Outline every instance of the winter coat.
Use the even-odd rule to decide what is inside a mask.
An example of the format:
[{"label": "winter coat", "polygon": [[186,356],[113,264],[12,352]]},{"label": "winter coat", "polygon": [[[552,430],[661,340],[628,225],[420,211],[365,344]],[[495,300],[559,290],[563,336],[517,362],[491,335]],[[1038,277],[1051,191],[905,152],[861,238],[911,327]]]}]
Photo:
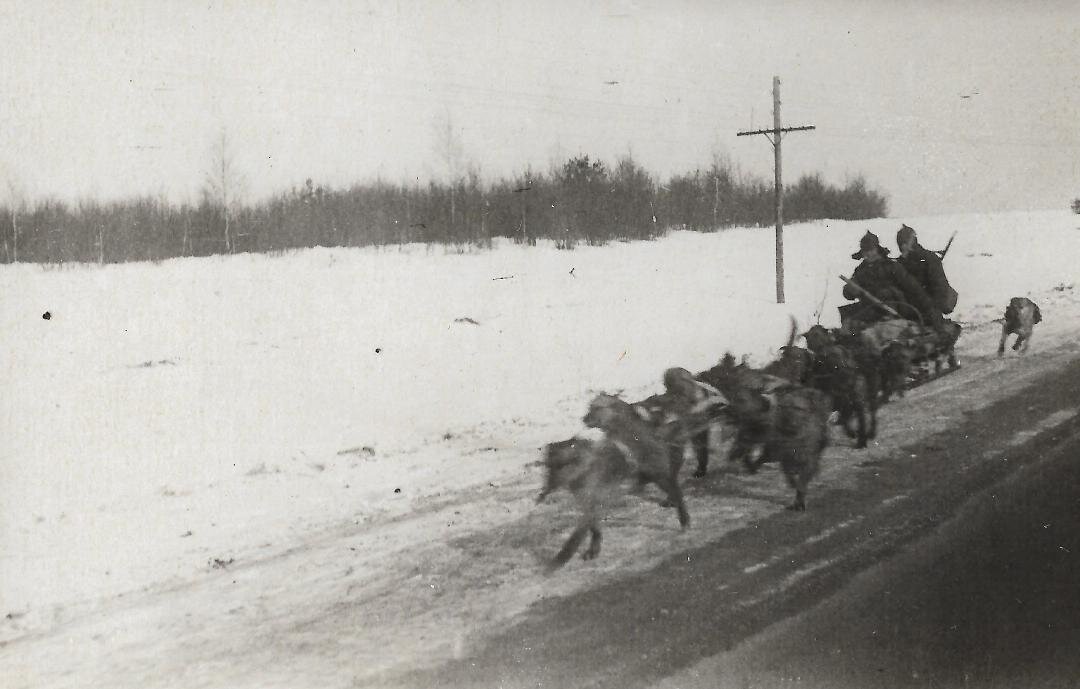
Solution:
[{"label": "winter coat", "polygon": [[951,313],[956,303],[956,294],[949,284],[944,272],[941,259],[934,253],[916,243],[907,256],[898,257],[897,261],[919,284],[929,296],[937,308],[944,313]]},{"label": "winter coat", "polygon": [[[897,306],[898,303],[906,303],[917,309],[925,324],[937,328],[941,325],[942,314],[931,298],[916,280],[899,264],[891,259],[882,258],[874,261],[864,261],[856,268],[851,277],[852,281],[878,299],[897,310],[904,319],[915,320],[916,316],[910,312],[906,313],[903,306]],[[859,299],[865,302],[870,301],[853,286],[845,285],[843,289],[843,296],[848,299]]]}]

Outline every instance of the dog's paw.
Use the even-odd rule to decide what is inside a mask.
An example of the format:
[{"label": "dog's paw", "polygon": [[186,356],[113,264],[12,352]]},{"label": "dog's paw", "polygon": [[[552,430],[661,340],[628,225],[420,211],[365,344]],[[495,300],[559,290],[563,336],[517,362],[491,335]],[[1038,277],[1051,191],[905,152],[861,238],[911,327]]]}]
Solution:
[{"label": "dog's paw", "polygon": [[707,475],[707,471],[703,469],[699,469],[694,471],[692,475],[693,478],[702,478]]},{"label": "dog's paw", "polygon": [[543,576],[552,576],[562,569],[565,563],[555,559],[545,562],[542,569]]}]

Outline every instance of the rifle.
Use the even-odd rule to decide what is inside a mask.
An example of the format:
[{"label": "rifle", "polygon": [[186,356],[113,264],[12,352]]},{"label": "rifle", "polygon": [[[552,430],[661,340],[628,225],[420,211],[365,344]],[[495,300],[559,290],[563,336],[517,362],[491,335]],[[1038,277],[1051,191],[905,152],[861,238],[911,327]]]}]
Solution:
[{"label": "rifle", "polygon": [[857,290],[861,295],[877,306],[881,308],[891,315],[899,319],[904,318],[897,311],[880,300],[853,281],[840,274],[840,279]]},{"label": "rifle", "polygon": [[951,236],[943,250],[939,250],[933,251],[943,260],[951,245],[957,233],[958,232],[954,231]]}]

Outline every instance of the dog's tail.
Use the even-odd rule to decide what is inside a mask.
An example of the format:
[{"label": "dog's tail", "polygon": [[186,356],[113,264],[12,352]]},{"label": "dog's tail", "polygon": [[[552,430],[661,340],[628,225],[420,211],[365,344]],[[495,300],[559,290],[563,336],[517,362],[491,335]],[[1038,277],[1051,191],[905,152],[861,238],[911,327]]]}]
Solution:
[{"label": "dog's tail", "polygon": [[798,336],[798,329],[797,322],[794,316],[789,316],[791,325],[789,336],[785,346],[791,348],[789,347],[793,346]]},{"label": "dog's tail", "polygon": [[[826,276],[822,297],[813,315],[815,319],[815,324],[820,325],[821,318],[823,313],[824,305],[828,292],[828,286],[829,282]],[[827,275],[832,273],[831,266],[827,274]]]}]

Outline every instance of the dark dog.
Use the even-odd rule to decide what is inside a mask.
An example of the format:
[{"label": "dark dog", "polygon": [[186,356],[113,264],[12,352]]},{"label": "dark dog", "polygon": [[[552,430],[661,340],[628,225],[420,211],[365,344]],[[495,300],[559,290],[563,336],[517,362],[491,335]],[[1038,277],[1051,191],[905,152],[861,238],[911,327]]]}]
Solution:
[{"label": "dark dog", "polygon": [[[814,366],[810,378],[810,385],[830,396],[835,410],[839,413],[839,420],[849,437],[856,438],[856,448],[866,448],[868,439],[876,436],[877,387],[880,379],[880,359],[861,345],[855,337],[845,338],[846,347],[837,342],[837,334],[828,331],[820,325],[815,325],[804,334],[808,348],[814,356]],[[850,428],[852,416],[855,421],[855,429]]]},{"label": "dark dog", "polygon": [[702,477],[707,473],[709,429],[715,415],[715,411],[722,403],[715,390],[710,390],[694,378],[690,372],[682,368],[671,368],[664,372],[665,392],[645,399],[632,405],[636,412],[653,430],[662,441],[668,444],[674,474],[677,476],[682,465],[684,448],[687,442],[691,443],[697,462],[694,477]]},{"label": "dark dog", "polygon": [[907,380],[913,364],[915,353],[911,347],[904,342],[896,341],[888,343],[882,351],[880,371],[881,389],[881,403],[888,402],[893,392],[899,397],[904,397]]},{"label": "dark dog", "polygon": [[[726,397],[724,390],[740,389],[749,390],[759,394],[771,392],[779,388],[791,385],[789,381],[750,367],[744,363],[736,365],[734,358],[726,353],[720,363],[698,375],[697,380],[714,388]],[[764,441],[767,430],[761,418],[750,416],[736,420],[734,438],[727,457],[728,463],[741,460],[745,465],[753,453]],[[728,407],[721,410],[729,420],[734,420],[735,412]]]},{"label": "dark dog", "polygon": [[763,372],[794,383],[805,384],[810,374],[813,360],[812,354],[807,350],[793,345],[799,334],[795,319],[791,317],[791,325],[788,342],[780,347],[777,359],[764,367]]},{"label": "dark dog", "polygon": [[955,353],[955,345],[961,333],[961,324],[945,319],[938,334],[938,343],[933,355],[935,373],[939,373],[943,367],[943,361],[947,363],[950,368],[960,368]]},{"label": "dark dog", "polygon": [[[827,427],[831,406],[827,395],[815,389],[789,383],[768,387],[763,382],[762,374],[744,365],[736,366],[729,356],[718,366],[710,370],[710,376],[728,400],[727,412],[737,427],[735,445],[732,450],[732,459],[741,459],[749,472],[754,474],[763,462],[779,462],[788,482],[797,493],[790,509],[804,510],[808,483],[818,471],[821,453],[827,445],[828,435]],[[757,461],[752,458],[752,449],[759,444],[763,448]]]},{"label": "dark dog", "polygon": [[1013,297],[1005,310],[1002,332],[997,354],[1003,357],[1007,336],[1015,333],[1017,337],[1012,347],[1013,351],[1018,351],[1022,354],[1028,350],[1033,332],[1034,325],[1042,321],[1042,316],[1039,307],[1032,301],[1025,297]]},{"label": "dark dog", "polygon": [[792,345],[788,345],[780,348],[778,358],[764,367],[763,372],[798,384],[805,384],[809,379],[813,366],[813,355],[806,349]]},{"label": "dark dog", "polygon": [[609,440],[594,441],[582,438],[568,440],[549,444],[545,447],[542,462],[546,470],[545,484],[536,502],[541,502],[551,493],[563,487],[575,497],[582,511],[578,524],[554,560],[554,566],[558,567],[566,563],[578,549],[586,533],[591,533],[590,544],[582,556],[587,560],[599,555],[601,544],[600,521],[602,517],[602,507],[608,499],[621,490],[626,479],[634,479],[639,485],[645,481],[621,448]]},{"label": "dark dog", "polygon": [[689,523],[689,518],[678,482],[678,470],[681,466],[681,443],[676,451],[671,444],[664,442],[642,418],[632,405],[612,395],[600,394],[592,402],[582,422],[588,427],[602,430],[609,439],[625,448],[628,456],[642,480],[642,484],[650,482],[655,483],[667,494],[668,504],[677,508],[681,526],[686,527]]}]

